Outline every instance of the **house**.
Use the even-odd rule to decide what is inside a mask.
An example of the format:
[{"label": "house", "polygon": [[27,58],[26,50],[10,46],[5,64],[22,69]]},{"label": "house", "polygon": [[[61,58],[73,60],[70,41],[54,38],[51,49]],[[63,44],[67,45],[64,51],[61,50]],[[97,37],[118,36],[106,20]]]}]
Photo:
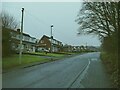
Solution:
[{"label": "house", "polygon": [[[36,47],[36,38],[35,37],[31,37],[29,34],[23,33],[22,42],[22,51],[25,52],[35,52],[35,47],[36,49],[35,45]],[[17,29],[17,32],[16,30],[12,30],[10,29],[11,40],[11,44],[12,50],[17,51],[15,52],[19,52],[20,48],[20,29]]]},{"label": "house", "polygon": [[46,50],[50,52],[50,51],[53,52],[60,52],[62,50],[62,46],[63,46],[62,42],[59,41],[53,38],[52,37],[52,41],[51,38],[45,35],[44,34],[37,44],[37,51],[45,51]]},{"label": "house", "polygon": [[100,49],[100,47],[98,46],[87,46],[86,49],[90,51],[99,51]]},{"label": "house", "polygon": [[73,46],[65,44],[63,47],[63,51],[66,52],[73,52]]},{"label": "house", "polygon": [[73,46],[73,52],[80,52],[81,50],[81,46]]},{"label": "house", "polygon": [[83,46],[74,46],[65,44],[63,47],[63,51],[66,52],[80,52],[84,50],[86,48]]}]

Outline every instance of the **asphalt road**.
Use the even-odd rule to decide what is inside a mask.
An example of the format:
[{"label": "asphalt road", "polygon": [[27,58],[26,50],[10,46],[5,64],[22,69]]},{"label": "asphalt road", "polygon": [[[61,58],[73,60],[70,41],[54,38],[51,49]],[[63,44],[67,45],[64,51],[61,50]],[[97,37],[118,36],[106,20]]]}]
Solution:
[{"label": "asphalt road", "polygon": [[32,67],[19,69],[11,72],[5,73],[3,75],[3,88],[110,88],[111,86],[111,84],[104,68],[99,57],[100,53],[98,52],[93,52],[95,53],[90,53],[79,55],[61,60],[52,62],[39,65],[34,66]]}]

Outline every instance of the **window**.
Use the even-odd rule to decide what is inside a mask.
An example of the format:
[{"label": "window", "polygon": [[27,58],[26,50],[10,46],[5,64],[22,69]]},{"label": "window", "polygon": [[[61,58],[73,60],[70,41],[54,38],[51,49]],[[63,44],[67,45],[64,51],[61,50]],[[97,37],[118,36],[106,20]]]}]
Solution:
[{"label": "window", "polygon": [[44,43],[44,40],[41,40],[41,43]]}]

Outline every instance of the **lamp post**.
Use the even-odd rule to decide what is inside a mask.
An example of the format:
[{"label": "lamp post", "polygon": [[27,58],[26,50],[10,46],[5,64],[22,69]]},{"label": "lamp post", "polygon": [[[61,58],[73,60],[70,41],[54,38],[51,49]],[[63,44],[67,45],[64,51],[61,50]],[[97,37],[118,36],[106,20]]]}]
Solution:
[{"label": "lamp post", "polygon": [[23,18],[24,12],[24,8],[22,8],[22,13],[21,26],[20,39],[20,45],[19,58],[19,64],[21,64],[22,51],[22,42],[23,34],[22,36],[23,32]]},{"label": "lamp post", "polygon": [[51,49],[50,50],[52,54],[52,42],[53,36],[52,35],[53,23],[51,26]]}]

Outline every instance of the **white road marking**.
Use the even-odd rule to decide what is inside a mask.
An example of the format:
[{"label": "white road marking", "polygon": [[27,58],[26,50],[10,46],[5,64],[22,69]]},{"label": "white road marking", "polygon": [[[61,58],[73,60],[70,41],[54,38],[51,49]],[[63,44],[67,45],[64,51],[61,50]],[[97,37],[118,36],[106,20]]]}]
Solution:
[{"label": "white road marking", "polygon": [[91,61],[98,61],[98,59],[96,58],[92,58]]},{"label": "white road marking", "polygon": [[77,88],[75,87],[80,88],[85,88],[84,85],[83,85],[80,83],[83,79],[87,73],[88,69],[89,69],[90,61],[90,59],[88,63],[82,71],[83,72],[80,72],[77,76],[75,80],[70,86],[70,88]]}]

